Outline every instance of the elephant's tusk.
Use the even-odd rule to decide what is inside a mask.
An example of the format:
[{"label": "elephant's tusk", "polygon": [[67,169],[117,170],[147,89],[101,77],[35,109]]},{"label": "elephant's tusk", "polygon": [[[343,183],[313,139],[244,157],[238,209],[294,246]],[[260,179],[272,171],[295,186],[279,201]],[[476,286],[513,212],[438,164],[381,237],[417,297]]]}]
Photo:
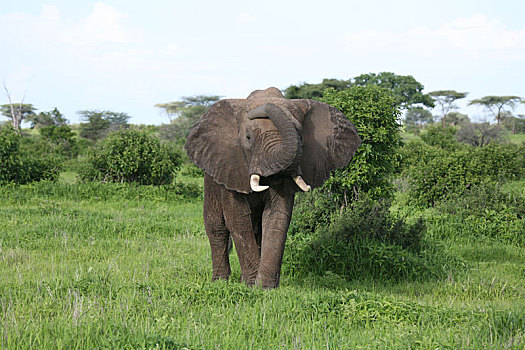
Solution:
[{"label": "elephant's tusk", "polygon": [[250,185],[251,189],[255,192],[261,192],[266,190],[270,187],[268,186],[262,186],[259,184],[260,180],[260,176],[255,174],[252,174],[250,178]]},{"label": "elephant's tusk", "polygon": [[306,183],[301,176],[297,176],[293,178],[295,182],[302,191],[307,192],[311,191],[311,186]]}]

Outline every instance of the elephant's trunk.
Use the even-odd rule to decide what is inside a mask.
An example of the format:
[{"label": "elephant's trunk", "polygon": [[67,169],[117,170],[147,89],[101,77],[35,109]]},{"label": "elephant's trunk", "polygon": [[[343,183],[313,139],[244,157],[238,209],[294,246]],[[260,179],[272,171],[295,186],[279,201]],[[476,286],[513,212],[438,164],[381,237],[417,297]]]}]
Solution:
[{"label": "elephant's trunk", "polygon": [[265,137],[261,137],[262,143],[253,156],[250,170],[251,174],[257,174],[266,177],[288,170],[292,173],[298,168],[301,157],[301,137],[296,127],[301,127],[294,117],[276,105],[271,103],[267,103],[256,108],[250,111],[248,115],[249,119],[263,118],[266,117],[270,119],[276,127],[280,137],[269,135]]}]

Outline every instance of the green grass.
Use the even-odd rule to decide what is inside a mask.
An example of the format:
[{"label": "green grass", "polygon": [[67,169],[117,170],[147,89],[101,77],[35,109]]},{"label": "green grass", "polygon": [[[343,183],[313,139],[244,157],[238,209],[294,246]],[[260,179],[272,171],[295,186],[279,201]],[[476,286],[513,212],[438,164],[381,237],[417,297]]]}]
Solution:
[{"label": "green grass", "polygon": [[234,253],[231,257],[233,272],[230,282],[211,283],[211,262],[208,244],[202,222],[202,201],[185,200],[152,188],[139,189],[108,184],[93,187],[61,183],[0,188],[0,348],[121,349],[350,349],[509,348],[522,349],[525,345],[525,247],[514,244],[451,240],[441,241],[447,250],[464,262],[464,268],[443,279],[394,282],[364,278],[347,281],[334,274],[301,278],[283,274],[280,288],[268,292],[238,284],[240,269]]}]

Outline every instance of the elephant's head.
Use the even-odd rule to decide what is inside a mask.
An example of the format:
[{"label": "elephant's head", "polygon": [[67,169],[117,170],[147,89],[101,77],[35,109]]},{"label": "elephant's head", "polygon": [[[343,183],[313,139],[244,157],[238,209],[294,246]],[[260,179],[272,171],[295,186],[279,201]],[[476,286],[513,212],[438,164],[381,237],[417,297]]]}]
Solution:
[{"label": "elephant's head", "polygon": [[218,183],[229,189],[242,193],[267,190],[260,180],[276,176],[289,176],[294,179],[297,185],[296,189],[306,191],[319,186],[328,178],[331,171],[347,165],[361,142],[354,125],[336,108],[317,101],[304,99],[292,100],[285,99],[279,90],[275,88],[253,91],[247,99],[227,99],[217,102],[194,126],[187,140],[185,147],[189,157]]}]

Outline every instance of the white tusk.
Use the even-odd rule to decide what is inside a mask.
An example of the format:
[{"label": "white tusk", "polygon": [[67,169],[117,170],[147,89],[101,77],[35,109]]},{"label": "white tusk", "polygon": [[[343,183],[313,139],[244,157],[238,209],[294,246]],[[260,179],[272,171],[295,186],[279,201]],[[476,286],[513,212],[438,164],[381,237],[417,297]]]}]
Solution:
[{"label": "white tusk", "polygon": [[270,187],[268,186],[262,186],[259,184],[260,180],[260,176],[255,174],[252,174],[250,178],[250,185],[251,189],[255,192],[261,192],[266,190]]},{"label": "white tusk", "polygon": [[293,178],[295,182],[302,191],[307,192],[311,191],[311,186],[307,184],[306,183],[301,176],[297,176]]}]

